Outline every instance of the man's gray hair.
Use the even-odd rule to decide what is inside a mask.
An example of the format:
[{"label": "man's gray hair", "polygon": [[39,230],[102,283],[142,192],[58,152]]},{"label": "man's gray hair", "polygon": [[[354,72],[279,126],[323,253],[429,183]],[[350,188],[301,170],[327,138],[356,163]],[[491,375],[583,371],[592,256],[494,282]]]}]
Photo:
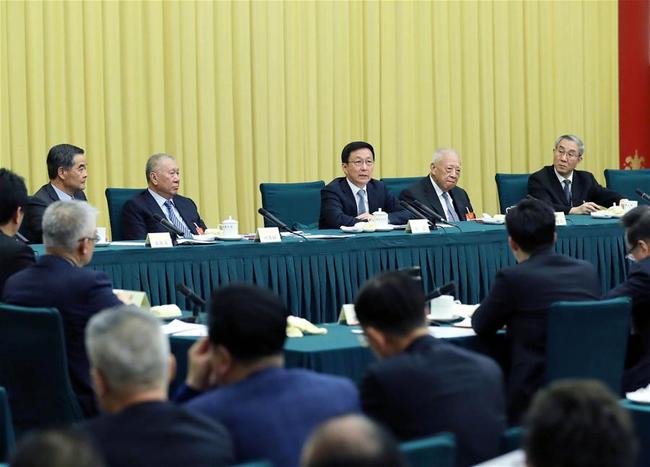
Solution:
[{"label": "man's gray hair", "polygon": [[158,389],[167,385],[169,372],[169,339],[162,331],[159,321],[136,306],[123,305],[105,310],[92,317],[88,324],[85,334],[86,347],[91,366],[95,368],[103,375],[110,387],[119,393],[129,393],[140,390]]},{"label": "man's gray hair", "polygon": [[437,163],[441,161],[444,156],[448,154],[455,154],[458,158],[460,162],[460,158],[461,159],[459,154],[455,149],[447,147],[444,147],[436,149],[432,157],[432,164],[436,165]]},{"label": "man's gray hair", "polygon": [[58,201],[49,205],[45,211],[42,219],[43,241],[46,248],[54,248],[69,252],[74,252],[77,248],[80,239],[85,237],[94,238],[96,233],[96,228],[97,210],[86,202],[77,200],[69,201]]},{"label": "man's gray hair", "polygon": [[584,153],[584,144],[582,140],[578,137],[574,135],[570,134],[566,134],[558,137],[555,142],[554,148],[557,148],[561,141],[564,140],[569,140],[573,142],[578,145],[579,156],[580,155],[581,157]]},{"label": "man's gray hair", "polygon": [[147,182],[148,184],[150,181],[150,174],[157,171],[159,167],[159,164],[162,159],[170,159],[176,161],[175,157],[166,153],[158,153],[149,157],[146,163],[145,173]]}]

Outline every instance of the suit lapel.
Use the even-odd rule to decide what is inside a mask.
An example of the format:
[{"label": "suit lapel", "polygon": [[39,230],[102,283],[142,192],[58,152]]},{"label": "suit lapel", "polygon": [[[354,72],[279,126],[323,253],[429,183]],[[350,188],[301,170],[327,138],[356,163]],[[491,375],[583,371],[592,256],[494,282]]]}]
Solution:
[{"label": "suit lapel", "polygon": [[182,219],[186,225],[194,235],[198,233],[191,219],[188,217],[190,213],[185,209],[185,205],[184,201],[179,195],[173,198],[174,204]]},{"label": "suit lapel", "polygon": [[45,190],[52,202],[59,201],[59,198],[56,192],[52,186],[52,185],[48,183],[48,184],[45,185]]},{"label": "suit lapel", "polygon": [[423,190],[425,194],[425,201],[428,206],[442,217],[446,219],[446,213],[432,184],[431,178],[428,175],[423,181]]},{"label": "suit lapel", "polygon": [[466,220],[466,212],[464,204],[460,202],[457,189],[454,188],[448,192],[453,202],[453,205],[457,215],[458,215],[459,220]]},{"label": "suit lapel", "polygon": [[340,188],[344,195],[343,199],[345,203],[343,207],[343,212],[356,218],[357,214],[357,205],[355,197],[349,185],[346,177],[343,177],[340,182]]},{"label": "suit lapel", "polygon": [[144,201],[147,206],[148,210],[153,214],[160,214],[163,218],[167,218],[166,214],[163,211],[151,194],[150,194],[148,190],[145,190],[144,195]]},{"label": "suit lapel", "polygon": [[[555,196],[558,201],[568,205],[564,194],[564,190],[562,186],[555,173],[553,166],[547,166],[547,178],[550,186]],[[574,183],[572,183],[572,199],[574,195]],[[575,170],[574,175],[573,182],[576,182]]]}]

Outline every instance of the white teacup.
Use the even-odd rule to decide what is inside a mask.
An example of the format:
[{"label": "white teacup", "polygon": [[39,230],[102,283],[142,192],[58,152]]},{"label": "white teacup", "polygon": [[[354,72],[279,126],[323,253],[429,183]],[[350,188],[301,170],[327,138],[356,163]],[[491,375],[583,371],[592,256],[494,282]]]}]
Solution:
[{"label": "white teacup", "polygon": [[97,235],[99,239],[98,243],[106,243],[107,241],[107,231],[106,227],[97,227],[96,230]]},{"label": "white teacup", "polygon": [[219,226],[222,232],[222,237],[238,237],[239,233],[238,232],[238,221],[229,216],[229,218],[223,221]]},{"label": "white teacup", "polygon": [[388,215],[385,211],[384,213],[381,208],[374,212],[372,214],[374,224],[378,227],[387,227],[389,223],[388,219]]},{"label": "white teacup", "polygon": [[456,316],[454,312],[455,308],[455,305],[460,303],[460,301],[454,299],[454,297],[450,295],[442,295],[442,296],[435,298],[430,301],[430,311],[429,318],[432,319],[447,320],[452,319]]},{"label": "white teacup", "polygon": [[622,199],[620,202],[620,205],[623,209],[626,212],[638,206],[638,201],[626,199]]}]

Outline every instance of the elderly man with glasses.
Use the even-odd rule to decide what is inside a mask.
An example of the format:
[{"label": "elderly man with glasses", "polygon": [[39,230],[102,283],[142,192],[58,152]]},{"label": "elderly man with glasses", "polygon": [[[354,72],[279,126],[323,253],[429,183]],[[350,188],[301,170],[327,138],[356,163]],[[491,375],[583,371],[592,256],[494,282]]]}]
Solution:
[{"label": "elderly man with glasses", "polygon": [[372,213],[380,209],[388,214],[389,223],[397,225],[405,224],[409,218],[408,212],[401,208],[398,200],[386,187],[383,182],[372,178],[375,161],[374,147],[368,143],[361,141],[348,143],[343,149],[341,155],[342,167],[345,177],[336,178],[321,190],[321,200],[319,228],[324,229],[337,229],[342,226],[352,226],[359,222],[369,221],[373,220]]},{"label": "elderly man with glasses", "polygon": [[97,209],[82,201],[54,201],[44,212],[42,225],[45,254],[33,265],[11,276],[5,285],[2,301],[11,304],[29,307],[54,307],[60,312],[63,324],[70,379],[82,409],[87,416],[97,413],[89,373],[89,365],[84,346],[84,331],[89,318],[103,309],[121,304],[120,300],[114,295],[110,281],[104,273],[84,268],[91,261],[98,237],[96,231]]},{"label": "elderly man with glasses", "polygon": [[620,194],[601,186],[590,172],[574,169],[583,160],[584,150],[584,144],[581,139],[574,135],[567,134],[557,138],[553,151],[554,157],[552,165],[544,167],[530,176],[528,184],[528,194],[551,205],[555,211],[561,211],[567,214],[588,214],[596,211],[603,207],[610,207],[613,203],[617,203],[623,198]]}]

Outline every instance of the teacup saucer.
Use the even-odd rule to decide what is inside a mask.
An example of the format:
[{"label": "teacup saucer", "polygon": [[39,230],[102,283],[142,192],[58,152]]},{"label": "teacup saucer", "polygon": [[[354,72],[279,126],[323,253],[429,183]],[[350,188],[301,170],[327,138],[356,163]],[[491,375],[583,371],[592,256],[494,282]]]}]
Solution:
[{"label": "teacup saucer", "polygon": [[218,240],[227,241],[238,241],[243,239],[244,237],[243,235],[231,236],[226,236],[220,235],[216,237]]}]

